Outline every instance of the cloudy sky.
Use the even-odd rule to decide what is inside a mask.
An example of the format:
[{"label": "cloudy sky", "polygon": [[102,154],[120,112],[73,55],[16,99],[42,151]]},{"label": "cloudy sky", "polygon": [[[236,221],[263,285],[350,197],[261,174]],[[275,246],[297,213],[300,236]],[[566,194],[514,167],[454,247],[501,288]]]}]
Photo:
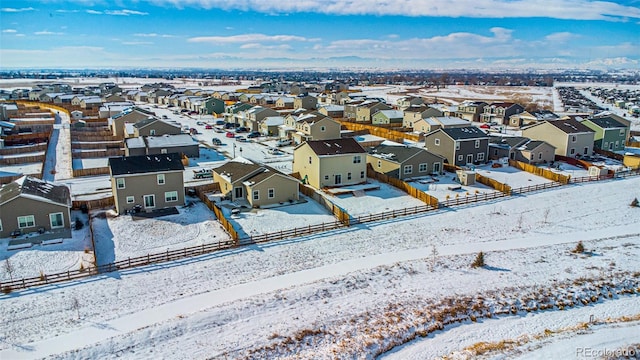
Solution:
[{"label": "cloudy sky", "polygon": [[64,1],[54,0],[24,1],[2,0],[0,4],[0,68],[186,68],[190,67],[236,69],[367,68],[390,69],[424,69],[603,68],[640,68],[640,0],[602,1],[580,0],[220,0],[80,0]]}]

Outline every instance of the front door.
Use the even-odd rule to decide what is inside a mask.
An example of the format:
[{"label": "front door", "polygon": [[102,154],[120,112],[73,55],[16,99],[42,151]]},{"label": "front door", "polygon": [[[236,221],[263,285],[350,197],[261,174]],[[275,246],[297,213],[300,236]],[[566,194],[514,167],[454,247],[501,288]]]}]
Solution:
[{"label": "front door", "polygon": [[341,184],[341,174],[338,174],[334,175],[334,184],[337,185]]},{"label": "front door", "polygon": [[468,154],[467,157],[467,164],[472,164],[473,162],[473,154]]},{"label": "front door", "polygon": [[144,207],[147,208],[154,208],[155,206],[155,195],[144,195]]}]

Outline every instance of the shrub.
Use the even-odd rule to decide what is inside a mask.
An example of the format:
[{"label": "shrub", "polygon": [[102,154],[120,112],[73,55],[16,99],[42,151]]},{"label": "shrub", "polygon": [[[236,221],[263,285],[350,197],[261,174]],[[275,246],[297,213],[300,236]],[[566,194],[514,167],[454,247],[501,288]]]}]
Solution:
[{"label": "shrub", "polygon": [[640,204],[637,198],[633,198],[635,199],[631,202],[630,206],[635,207],[640,207]]},{"label": "shrub", "polygon": [[3,292],[1,293],[8,294],[12,292],[12,290],[11,286],[5,286],[3,287],[2,287],[1,291]]},{"label": "shrub", "polygon": [[82,221],[78,218],[77,217],[75,221],[74,228],[75,230],[79,230],[83,228],[84,225]]},{"label": "shrub", "polygon": [[572,252],[580,254],[580,253],[584,253],[585,249],[584,246],[580,240]]},{"label": "shrub", "polygon": [[480,267],[484,267],[485,266],[484,255],[482,251],[478,253],[474,261],[471,266],[474,268]]}]

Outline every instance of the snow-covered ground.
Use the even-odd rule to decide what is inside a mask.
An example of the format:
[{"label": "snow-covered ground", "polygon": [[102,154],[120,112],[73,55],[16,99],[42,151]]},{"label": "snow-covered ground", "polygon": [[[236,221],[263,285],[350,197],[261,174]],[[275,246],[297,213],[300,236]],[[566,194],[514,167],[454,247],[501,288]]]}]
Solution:
[{"label": "snow-covered ground", "polygon": [[[616,288],[632,279],[640,264],[640,230],[634,220],[640,210],[629,206],[633,197],[639,197],[640,177],[569,186],[481,204],[444,210],[378,223],[370,223],[290,240],[228,250],[195,258],[113,273],[56,287],[28,290],[0,297],[4,332],[0,348],[0,358],[35,358],[53,355],[58,358],[276,358],[366,358],[395,343],[400,344],[411,329],[422,329],[435,321],[428,314],[456,299],[482,296],[493,310],[512,304],[529,304],[523,296],[532,291],[564,298],[572,294],[591,294],[591,281],[603,278]],[[519,310],[515,316],[501,315],[497,320],[527,318],[500,326],[504,339],[519,333],[537,334],[543,328],[555,329],[585,321],[585,315],[542,316],[559,312],[557,304],[553,309],[527,315]],[[502,336],[483,332],[487,320],[463,321],[466,332],[477,334],[456,346],[453,341],[437,346],[439,357],[461,350],[473,342],[494,341]],[[636,313],[640,297],[620,294],[608,299],[599,296],[597,303],[619,309],[601,311],[614,317]],[[477,252],[485,251],[487,267],[476,269],[468,267]],[[460,327],[453,323],[425,340],[433,341]],[[618,336],[620,346],[637,340],[636,333]],[[570,253],[580,239],[589,253],[582,255]],[[150,231],[147,242],[163,238]],[[586,308],[596,313],[600,304]]]},{"label": "snow-covered ground", "polygon": [[55,122],[49,141],[49,146],[47,150],[43,173],[43,180],[49,181],[69,179],[73,178],[71,145],[70,124],[70,119],[67,113],[56,111]]}]

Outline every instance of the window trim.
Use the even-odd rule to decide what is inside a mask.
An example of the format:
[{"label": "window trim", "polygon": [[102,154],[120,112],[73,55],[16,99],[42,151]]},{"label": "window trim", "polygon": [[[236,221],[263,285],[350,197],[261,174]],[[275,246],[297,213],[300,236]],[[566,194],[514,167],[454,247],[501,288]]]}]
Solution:
[{"label": "window trim", "polygon": [[[50,226],[51,224],[51,229],[64,228],[64,214],[61,212],[57,212],[55,213],[51,213],[49,214]],[[61,225],[54,226],[52,215],[60,215],[61,221]]]},{"label": "window trim", "polygon": [[260,191],[258,190],[253,190],[252,193],[252,199],[254,200],[258,200],[259,202],[260,198]]},{"label": "window trim", "polygon": [[428,172],[428,163],[420,163],[419,166],[418,171],[419,173]]},{"label": "window trim", "polygon": [[475,148],[478,149],[480,148],[480,145],[481,143],[479,139],[476,139],[475,142]]},{"label": "window trim", "polygon": [[353,158],[353,163],[356,164],[361,163],[362,161],[362,159],[360,155],[355,155]]},{"label": "window trim", "polygon": [[[177,202],[178,200],[178,192],[176,191],[168,191],[164,193],[165,197],[165,202]],[[169,196],[175,194],[175,200],[171,200],[174,198],[169,199]]]},{"label": "window trim", "polygon": [[166,183],[166,179],[165,174],[157,174],[157,185],[165,185]]},{"label": "window trim", "polygon": [[405,175],[413,173],[413,165],[409,164],[403,166],[403,174]]},{"label": "window trim", "polygon": [[484,161],[485,155],[484,157],[485,153],[483,152],[479,153],[477,153],[476,160],[479,161]]},{"label": "window trim", "polygon": [[126,183],[125,178],[119,177],[121,178],[116,178],[116,188],[119,189],[125,189],[126,187]]},{"label": "window trim", "polygon": [[[23,229],[28,228],[35,227],[35,216],[33,215],[26,215],[24,216],[19,216],[17,217],[18,223],[18,227],[19,229]],[[25,226],[21,226],[21,218],[24,219]],[[30,219],[32,224],[30,226],[29,223],[29,217]]]},{"label": "window trim", "polygon": [[434,145],[436,146],[440,146],[440,140],[439,138],[435,138],[434,141]]},{"label": "window trim", "polygon": [[271,199],[275,198],[275,188],[268,188],[268,198]]},{"label": "window trim", "polygon": [[[133,204],[135,201],[135,196],[126,196],[125,200],[127,204]],[[129,201],[130,200],[132,201]]]}]

